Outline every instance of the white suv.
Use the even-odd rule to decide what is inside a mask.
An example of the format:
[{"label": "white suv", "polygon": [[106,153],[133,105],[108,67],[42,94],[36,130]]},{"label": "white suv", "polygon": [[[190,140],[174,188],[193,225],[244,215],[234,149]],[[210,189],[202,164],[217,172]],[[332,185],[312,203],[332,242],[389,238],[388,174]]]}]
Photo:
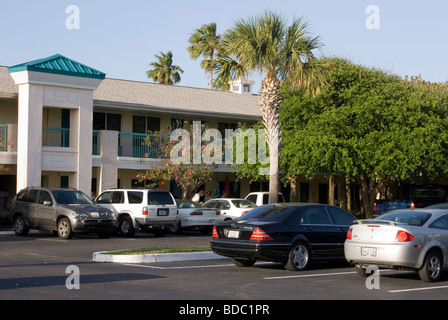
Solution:
[{"label": "white suv", "polygon": [[166,234],[168,226],[178,223],[178,209],[174,198],[170,192],[165,190],[147,189],[113,189],[102,192],[96,199],[96,203],[113,211],[116,219],[119,233],[124,236],[132,237],[137,230],[150,230],[157,236],[162,236]]}]

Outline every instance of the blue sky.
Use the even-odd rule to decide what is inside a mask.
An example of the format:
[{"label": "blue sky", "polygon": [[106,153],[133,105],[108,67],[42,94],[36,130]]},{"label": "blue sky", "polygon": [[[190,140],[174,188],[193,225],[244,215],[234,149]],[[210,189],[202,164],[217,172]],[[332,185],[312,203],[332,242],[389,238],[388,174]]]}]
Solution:
[{"label": "blue sky", "polygon": [[[146,75],[150,62],[156,60],[153,55],[170,50],[174,53],[174,63],[185,70],[179,85],[208,88],[208,77],[199,67],[200,62],[192,60],[187,53],[188,37],[201,25],[216,22],[220,33],[231,27],[238,18],[246,18],[269,10],[282,14],[290,20],[295,17],[303,17],[310,23],[312,34],[320,35],[324,46],[321,54],[345,57],[356,63],[379,68],[402,76],[422,74],[423,79],[431,81],[448,81],[448,40],[448,1],[442,0],[411,1],[397,0],[270,0],[235,0],[219,1],[211,0],[129,1],[81,0],[3,1],[0,12],[0,65],[9,66],[59,53],[106,73],[107,77],[150,82]],[[68,5],[77,5],[80,11],[80,29],[68,30],[65,23],[69,15],[65,12]],[[367,29],[365,23],[369,16],[365,9],[370,5],[375,5],[379,10],[380,29]],[[255,75],[256,91],[259,87],[260,77]]]}]

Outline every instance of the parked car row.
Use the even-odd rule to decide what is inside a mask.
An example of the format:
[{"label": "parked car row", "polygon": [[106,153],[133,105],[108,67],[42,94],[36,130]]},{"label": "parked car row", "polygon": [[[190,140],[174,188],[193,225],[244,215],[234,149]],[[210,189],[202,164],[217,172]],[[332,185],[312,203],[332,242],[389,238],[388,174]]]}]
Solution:
[{"label": "parked car row", "polygon": [[258,260],[281,262],[286,269],[295,271],[306,270],[312,261],[336,259],[345,260],[354,265],[359,275],[365,277],[369,275],[366,271],[369,265],[374,265],[380,268],[385,268],[417,271],[422,281],[431,282],[439,280],[443,271],[448,269],[448,204],[435,205],[427,208],[394,210],[370,220],[359,220],[346,211],[334,206],[314,204],[271,204],[258,207],[249,213],[231,221],[218,223],[214,227],[211,243],[211,247],[214,252],[221,255],[231,257],[237,266],[246,267],[251,266]]},{"label": "parked car row", "polygon": [[19,235],[26,235],[30,229],[50,230],[61,238],[68,239],[75,233],[87,232],[92,233],[97,233],[100,237],[105,238],[115,231],[124,236],[131,237],[139,230],[149,230],[157,236],[163,236],[169,231],[178,233],[185,229],[196,229],[205,233],[211,231],[215,222],[234,219],[256,207],[254,203],[244,199],[224,198],[210,200],[202,205],[192,202],[176,200],[169,191],[153,189],[114,189],[104,191],[93,201],[81,191],[72,189],[33,187],[29,187],[20,191],[12,200],[10,210],[10,219],[13,223],[14,232]]}]

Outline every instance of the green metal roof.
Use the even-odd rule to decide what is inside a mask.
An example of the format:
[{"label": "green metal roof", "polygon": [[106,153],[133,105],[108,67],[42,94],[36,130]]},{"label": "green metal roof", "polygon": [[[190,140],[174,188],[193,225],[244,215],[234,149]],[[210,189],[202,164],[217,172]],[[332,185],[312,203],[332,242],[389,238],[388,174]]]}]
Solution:
[{"label": "green metal roof", "polygon": [[32,61],[9,67],[8,69],[9,73],[27,70],[32,71],[65,75],[83,77],[100,79],[104,79],[106,74],[90,67],[58,54],[45,58]]}]

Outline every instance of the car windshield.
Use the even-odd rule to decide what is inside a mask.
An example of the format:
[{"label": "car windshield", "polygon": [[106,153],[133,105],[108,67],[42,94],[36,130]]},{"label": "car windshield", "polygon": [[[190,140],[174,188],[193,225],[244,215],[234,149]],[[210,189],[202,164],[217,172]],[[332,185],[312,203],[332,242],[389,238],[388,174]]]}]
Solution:
[{"label": "car windshield", "polygon": [[202,205],[198,203],[192,202],[187,202],[177,201],[177,204],[178,208],[198,208],[202,207]]},{"label": "car windshield", "polygon": [[231,200],[231,201],[235,207],[240,208],[254,208],[258,207],[254,203],[250,201],[245,199],[240,199],[242,200]]},{"label": "car windshield", "polygon": [[57,203],[62,204],[91,204],[93,203],[91,199],[86,195],[83,192],[75,190],[54,190],[53,193]]},{"label": "car windshield", "polygon": [[373,220],[383,220],[404,223],[415,226],[422,226],[428,221],[432,214],[426,212],[409,210],[405,211],[394,211],[378,216]]},{"label": "car windshield", "polygon": [[247,220],[268,221],[278,221],[282,220],[287,216],[288,216],[291,211],[296,208],[285,205],[271,204],[273,205],[266,205],[258,207],[248,212],[242,216],[237,218],[236,220]]}]

